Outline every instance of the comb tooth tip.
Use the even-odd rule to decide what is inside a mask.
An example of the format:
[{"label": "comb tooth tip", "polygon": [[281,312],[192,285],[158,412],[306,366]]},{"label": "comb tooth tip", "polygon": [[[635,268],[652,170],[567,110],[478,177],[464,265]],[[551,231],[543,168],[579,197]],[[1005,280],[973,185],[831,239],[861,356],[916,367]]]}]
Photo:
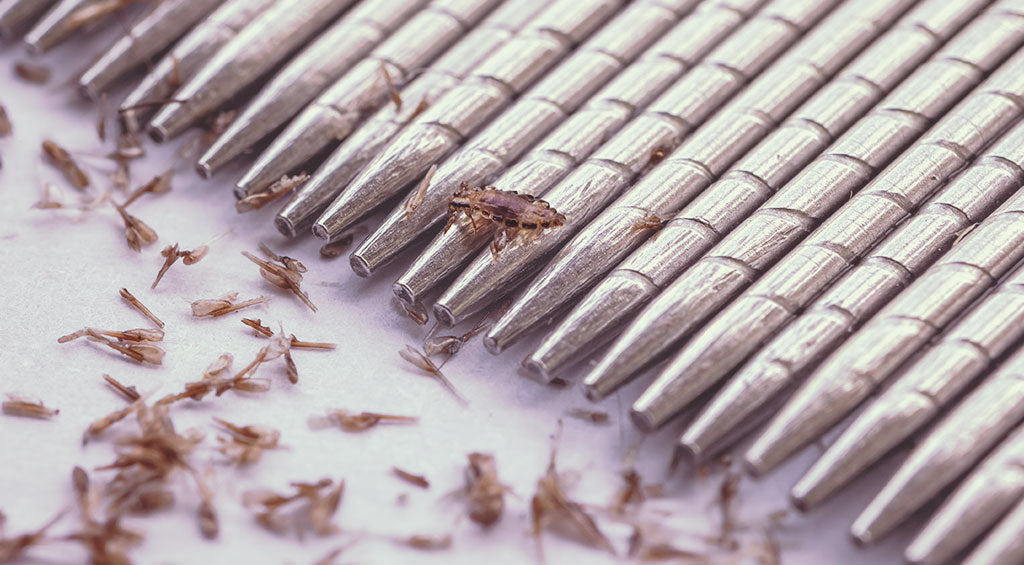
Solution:
[{"label": "comb tooth tip", "polygon": [[433,308],[435,318],[443,324],[448,327],[454,326],[457,322],[455,315],[453,313],[449,307],[443,304],[436,303]]},{"label": "comb tooth tip", "polygon": [[634,408],[630,410],[630,417],[636,428],[646,433],[650,433],[656,430],[658,426],[656,421],[647,412],[642,409]]},{"label": "comb tooth tip", "polygon": [[209,164],[203,161],[201,161],[196,164],[195,168],[198,175],[203,179],[210,179],[213,175],[213,170]]},{"label": "comb tooth tip", "polygon": [[288,238],[295,238],[297,235],[297,227],[290,219],[281,215],[279,215],[274,218],[273,222],[276,229],[284,236]]},{"label": "comb tooth tip", "polygon": [[504,350],[505,346],[498,336],[492,335],[489,334],[483,338],[483,343],[486,350],[493,355],[498,355]]},{"label": "comb tooth tip", "polygon": [[90,84],[85,82],[79,82],[76,89],[81,97],[89,101],[96,102],[101,98],[102,94]]},{"label": "comb tooth tip", "polygon": [[407,305],[411,305],[416,304],[417,301],[415,296],[409,286],[404,283],[399,281],[394,283],[392,287],[393,292],[397,298]]},{"label": "comb tooth tip", "polygon": [[549,384],[553,379],[550,369],[544,361],[531,356],[523,360],[522,365],[525,370],[526,375],[533,380],[543,384]]},{"label": "comb tooth tip", "polygon": [[[352,270],[359,276],[363,278],[367,278],[372,275],[372,270],[368,262],[362,257],[356,254],[350,255],[350,265]],[[314,231],[315,234],[322,239],[329,239],[324,237]],[[314,225],[314,230],[317,228]]]},{"label": "comb tooth tip", "polygon": [[754,478],[760,478],[766,475],[771,469],[770,465],[765,462],[762,458],[755,454],[748,452],[743,458],[743,466],[747,473],[749,475]]},{"label": "comb tooth tip", "polygon": [[151,124],[148,129],[148,134],[153,141],[157,143],[164,143],[169,137],[169,131],[159,124]]},{"label": "comb tooth tip", "polygon": [[311,230],[314,236],[320,239],[325,241],[329,241],[330,237],[330,233],[325,225],[319,222],[317,222],[312,225]]}]

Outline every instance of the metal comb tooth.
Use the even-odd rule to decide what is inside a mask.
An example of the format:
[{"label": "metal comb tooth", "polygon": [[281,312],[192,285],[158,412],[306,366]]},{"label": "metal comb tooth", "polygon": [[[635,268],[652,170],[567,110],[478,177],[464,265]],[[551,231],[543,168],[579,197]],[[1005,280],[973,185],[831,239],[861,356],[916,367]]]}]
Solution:
[{"label": "metal comb tooth", "polygon": [[9,40],[15,38],[29,27],[48,9],[55,4],[56,0],[0,0],[0,38]]},{"label": "metal comb tooth", "polygon": [[202,118],[210,114],[246,87],[251,85],[348,8],[355,0],[280,0],[259,15],[213,56],[201,70],[183,84],[177,94],[178,100],[168,103],[157,112],[149,126],[149,133],[154,140],[161,142],[174,138]]},{"label": "metal comb tooth", "polygon": [[25,35],[24,41],[29,51],[35,54],[41,54],[51,49],[65,40],[81,27],[75,19],[83,13],[79,10],[87,10],[101,3],[104,0],[60,0],[54,4],[32,28]]},{"label": "metal comb tooth", "polygon": [[272,5],[277,0],[225,0],[224,4],[196,26],[172,48],[126,97],[121,104],[119,115],[124,131],[139,132],[154,112],[179,89],[181,84],[195,75],[200,69],[219,49],[230,41],[247,24]]},{"label": "metal comb tooth", "polygon": [[844,5],[836,9],[716,114],[565,244],[495,323],[484,339],[485,346],[493,353],[499,353],[521,336],[535,328],[571,302],[659,228],[661,220],[674,213],[713,183],[731,164],[765,136],[802,102],[816,91],[914,3],[909,0],[898,2],[879,0]]},{"label": "metal comb tooth", "polygon": [[959,402],[925,437],[914,449],[888,482],[857,518],[851,528],[851,534],[862,544],[875,543],[953,483],[979,460],[1024,418],[1024,349],[1019,349],[979,386]]},{"label": "metal comb tooth", "polygon": [[[1024,76],[1015,83],[1011,73],[1024,71],[1024,53],[1020,53],[993,74],[989,80],[949,113],[914,145],[809,236],[696,336],[669,364],[634,404],[632,414],[638,421],[653,428],[666,421],[699,394],[718,382],[782,327],[900,221],[917,208],[931,193],[1019,117],[1022,109],[1013,98],[1017,92],[1024,94]],[[748,462],[755,469],[763,451],[751,451]]]},{"label": "metal comb tooth", "polygon": [[[1024,268],[1018,268],[944,335],[917,360],[895,375],[889,388],[864,409],[793,487],[792,496],[802,507],[813,506],[842,487],[930,422],[965,389],[991,369],[995,360],[1005,355],[1024,335]],[[986,229],[1003,230],[1024,207],[1024,195],[1019,192],[986,221]],[[724,406],[717,413],[724,414]]]},{"label": "metal comb tooth", "polygon": [[[556,2],[483,62],[458,86],[422,114],[352,181],[313,226],[315,236],[329,239],[371,211],[379,203],[396,194],[446,156],[487,121],[504,124],[487,129],[510,142],[492,145],[497,151],[514,150],[517,131],[529,136],[530,130],[551,127],[552,115],[560,118],[622,68],[621,60],[631,58],[666,27],[659,22],[674,12],[658,3],[641,2],[612,19],[622,3],[605,0],[588,0],[584,2]],[[440,167],[422,201],[414,209],[399,207],[352,253],[351,264],[358,275],[367,276],[421,232],[419,217],[433,217],[438,206],[446,206],[453,192],[451,174],[474,176],[477,172],[462,165]],[[617,33],[598,31],[594,40],[601,40],[602,52],[582,46],[572,58],[559,65],[571,50],[608,19]],[[524,96],[524,101],[496,118],[520,94],[546,72],[544,81]],[[666,3],[667,7],[678,9],[678,0]],[[531,94],[541,88],[544,99]],[[456,190],[460,181],[454,180]]]},{"label": "metal comb tooth", "polygon": [[743,85],[771,63],[773,57],[782,53],[809,27],[826,13],[835,3],[798,1],[774,1],[717,48],[706,60],[692,70],[558,185],[545,194],[545,199],[567,218],[565,225],[528,241],[510,243],[495,260],[488,251],[478,256],[443,294],[433,308],[438,319],[447,324],[457,323],[513,289],[539,265],[538,260],[582,226],[618,194],[628,187],[650,160],[652,151],[659,147],[674,147],[741,89]]},{"label": "metal comb tooth", "polygon": [[1024,427],[1018,426],[1017,430],[992,451],[961,483],[907,548],[904,555],[908,562],[916,564],[953,562],[954,558],[967,548],[1019,502],[1024,499],[1024,469],[1020,464],[1024,457]]},{"label": "metal comb tooth", "polygon": [[1024,501],[1020,501],[967,557],[963,562],[963,565],[1015,565],[1024,562]]},{"label": "metal comb tooth", "polygon": [[403,128],[427,107],[459,84],[473,68],[516,34],[538,13],[547,6],[545,0],[507,0],[482,22],[401,90],[402,108],[387,103],[356,129],[325,161],[282,209],[274,220],[280,233],[293,238],[301,228],[309,228],[325,209],[365,166],[375,158]]},{"label": "metal comb tooth", "polygon": [[[605,140],[610,137],[640,110],[669,87],[725,37],[740,26],[765,0],[722,0],[701,5],[613,79],[578,110],[569,116],[494,182],[494,186],[509,187],[540,196],[562,179]],[[407,304],[415,304],[421,301],[426,293],[464,264],[493,237],[492,231],[451,229],[439,232],[394,285],[395,294]],[[406,221],[420,221],[424,227],[443,221],[448,198],[428,221],[421,215]],[[495,174],[510,164],[491,158]],[[443,167],[459,157],[453,156]]]},{"label": "metal comb tooth", "polygon": [[[819,359],[829,353],[815,343],[815,337],[836,348],[806,381],[751,449],[760,469],[766,469],[826,431],[856,407],[901,365],[1024,256],[1024,250],[1006,249],[994,245],[1024,243],[1024,233],[1019,241],[980,228],[922,273],[929,261],[945,250],[970,224],[983,218],[985,209],[995,207],[1022,183],[1017,170],[1002,187],[981,185],[972,190],[957,183],[940,194],[930,205],[908,221],[909,237],[893,243],[918,252],[912,257],[887,249],[851,272],[851,277],[866,276],[871,282],[849,278],[849,286],[832,287],[819,304],[835,313],[846,313],[845,328],[827,327],[833,320],[822,317],[816,304],[811,312],[821,324],[809,331],[798,329],[805,337],[798,342]],[[981,169],[995,167],[1005,174],[1004,160],[1010,157],[1021,163],[1019,142],[1024,141],[1024,127],[1019,127],[975,167]],[[926,143],[969,146],[967,141],[945,134],[932,136]],[[938,152],[920,145],[908,155],[918,158],[926,154],[938,157]],[[796,359],[794,370],[813,367],[813,360]],[[866,324],[839,344],[862,320]],[[978,95],[972,100],[998,106]],[[870,315],[884,305],[875,316]]]},{"label": "metal comb tooth", "polygon": [[246,106],[241,113],[198,160],[197,169],[201,176],[208,178],[224,165],[244,152],[284,124],[327,87],[341,76],[406,19],[422,7],[427,0],[364,0],[347,12],[288,61]]},{"label": "metal comb tooth", "polygon": [[[990,70],[1016,49],[1021,40],[1016,17],[997,10],[987,14],[955,38],[928,63],[916,71],[850,129],[674,281],[636,316],[584,380],[587,396],[600,399],[635,376],[642,369],[656,361],[710,316],[719,310],[814,228],[926,130],[928,126],[984,78],[982,71]],[[739,326],[756,332],[760,327]]]},{"label": "metal comb tooth", "polygon": [[78,79],[78,86],[81,93],[88,98],[97,99],[109,86],[129,72],[143,65],[159,54],[222,4],[224,0],[163,0],[153,5],[151,9],[127,30],[126,34],[105,50],[102,54]]},{"label": "metal comb tooth", "polygon": [[405,84],[415,70],[429,64],[472,28],[498,4],[498,0],[436,0],[397,30],[365,59],[353,67],[304,109],[274,140],[236,185],[236,196],[262,192],[283,175],[292,172],[343,141],[363,120],[365,116],[390,100],[390,93],[384,73],[397,85]]}]

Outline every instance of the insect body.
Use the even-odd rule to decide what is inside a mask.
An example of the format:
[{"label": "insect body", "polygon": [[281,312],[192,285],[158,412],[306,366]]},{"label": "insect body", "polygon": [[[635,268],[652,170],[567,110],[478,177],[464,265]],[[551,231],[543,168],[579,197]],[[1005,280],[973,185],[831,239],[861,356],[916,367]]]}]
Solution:
[{"label": "insect body", "polygon": [[500,226],[491,246],[491,252],[497,259],[497,253],[522,230],[531,230],[537,232],[550,228],[564,225],[566,218],[547,203],[530,195],[488,187],[469,188],[465,183],[454,194],[449,205],[449,221],[445,228],[445,232],[454,224],[460,213],[466,213],[475,230],[480,228],[477,222],[478,218]]}]

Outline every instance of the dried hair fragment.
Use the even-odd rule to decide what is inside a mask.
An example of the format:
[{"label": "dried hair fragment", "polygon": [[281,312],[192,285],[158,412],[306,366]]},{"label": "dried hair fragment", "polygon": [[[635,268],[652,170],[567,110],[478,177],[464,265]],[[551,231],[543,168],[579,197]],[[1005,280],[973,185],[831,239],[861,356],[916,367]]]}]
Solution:
[{"label": "dried hair fragment", "polygon": [[19,61],[14,64],[13,69],[15,75],[19,78],[25,81],[33,84],[42,85],[47,84],[50,80],[52,76],[52,72],[50,68],[42,64]]},{"label": "dried hair fragment", "polygon": [[347,432],[362,432],[381,424],[413,424],[418,422],[418,417],[386,414],[370,412],[353,413],[342,409],[327,410],[326,416],[311,418],[309,422],[310,426],[315,429],[320,429],[328,427],[337,427]]},{"label": "dried hair fragment", "polygon": [[191,302],[191,312],[194,317],[217,317],[231,313],[257,304],[267,303],[268,297],[261,296],[236,303],[237,293],[233,292],[221,298],[215,299],[202,299]]},{"label": "dried hair fragment", "polygon": [[218,450],[236,465],[249,465],[258,461],[264,450],[279,448],[280,431],[274,429],[251,425],[240,426],[215,417],[215,422],[229,433],[225,436],[218,436]]},{"label": "dried hair fragment", "polygon": [[430,167],[425,175],[418,185],[416,189],[402,205],[402,209],[408,218],[422,203],[433,177],[439,167],[435,164]]},{"label": "dried hair fragment", "polygon": [[330,522],[339,507],[345,484],[342,480],[336,486],[331,479],[322,479],[316,483],[291,482],[291,486],[296,490],[295,494],[283,495],[267,490],[251,490],[243,493],[242,504],[251,510],[258,523],[274,533],[283,534],[293,529],[301,535],[306,529],[324,537],[338,531],[337,527]]},{"label": "dried hair fragment", "polygon": [[452,545],[452,536],[448,534],[442,535],[424,535],[420,534],[411,536],[404,538],[396,538],[395,542],[420,550],[443,550],[450,549]]},{"label": "dried hair fragment", "polygon": [[69,152],[55,142],[46,139],[42,144],[42,149],[44,154],[47,158],[63,175],[74,188],[83,190],[90,185],[90,181],[88,177],[77,164],[71,156]]},{"label": "dried hair fragment", "polygon": [[236,202],[235,206],[238,213],[243,213],[259,209],[269,203],[277,200],[286,194],[298,188],[310,178],[309,174],[301,174],[292,176],[284,176],[269,187],[266,191],[247,195]]},{"label": "dried hair fragment", "polygon": [[381,72],[386,85],[389,91],[396,108],[396,113],[401,111],[402,105],[402,99],[397,89],[387,68],[387,63],[382,60],[380,66]]},{"label": "dried hair fragment", "polygon": [[[66,343],[85,336],[90,341],[101,343],[140,363],[161,364],[165,353],[164,349],[149,342],[162,341],[164,334],[161,329],[136,329],[120,331],[102,330],[91,328],[86,328],[58,338],[58,343]],[[114,337],[117,341],[109,338]]]},{"label": "dried hair fragment", "polygon": [[139,311],[150,320],[159,327],[163,328],[165,324],[150,310],[145,306],[129,291],[125,288],[120,288],[120,296],[130,305]]},{"label": "dried hair fragment", "polygon": [[343,254],[351,245],[356,235],[361,235],[367,231],[366,226],[358,226],[343,233],[336,238],[332,239],[329,243],[323,245],[320,249],[320,256],[328,259],[335,258]]},{"label": "dried hair fragment", "polygon": [[429,357],[410,345],[406,345],[404,350],[399,351],[400,356],[409,363],[421,370],[438,382],[454,396],[462,405],[468,405],[468,401],[460,394],[454,386]]},{"label": "dried hair fragment", "polygon": [[114,378],[107,374],[103,374],[102,377],[107,383],[110,386],[123,397],[130,402],[134,402],[140,399],[141,395],[134,386],[129,386],[125,385]]},{"label": "dried hair fragment", "polygon": [[511,489],[499,482],[497,471],[496,462],[494,455],[476,452],[467,455],[468,465],[465,470],[465,492],[468,513],[471,520],[483,527],[487,528],[493,526],[501,517],[504,507],[504,494]]},{"label": "dried hair fragment", "polygon": [[11,123],[5,108],[1,103],[0,106],[0,137],[5,137],[10,135],[13,131],[13,127]]},{"label": "dried hair fragment", "polygon": [[13,394],[7,394],[7,400],[0,403],[0,407],[3,413],[10,416],[41,419],[49,419],[60,413],[59,409],[52,409],[45,406],[42,401],[30,399]]},{"label": "dried hair fragment", "polygon": [[277,287],[289,290],[313,311],[317,311],[316,307],[310,300],[307,294],[301,290],[302,273],[306,271],[306,267],[300,262],[289,257],[278,256],[271,251],[265,245],[261,244],[261,248],[267,254],[272,256],[271,260],[279,262],[274,263],[259,258],[248,252],[241,252],[244,256],[260,267],[260,273],[263,278]]},{"label": "dried hair fragment", "polygon": [[3,528],[4,516],[0,512],[0,563],[5,563],[12,562],[24,556],[25,552],[32,547],[40,544],[48,540],[46,532],[64,516],[62,512],[38,529],[32,532],[11,537],[4,535]]},{"label": "dried hair fragment", "polygon": [[605,424],[609,423],[609,416],[607,412],[582,408],[570,408],[566,413],[567,416],[596,424]]},{"label": "dried hair fragment", "polygon": [[397,477],[403,481],[423,489],[427,489],[430,487],[430,483],[428,479],[422,475],[418,475],[404,470],[397,467],[392,467],[392,473]]},{"label": "dried hair fragment", "polygon": [[175,243],[164,248],[160,254],[166,259],[157,274],[151,288],[155,289],[158,284],[166,273],[180,257],[185,265],[191,265],[201,260],[206,254],[208,250],[207,246],[201,246],[193,250],[179,250],[179,244]]},{"label": "dried hair fragment", "polygon": [[162,174],[155,177],[150,181],[137,189],[131,193],[122,205],[122,208],[126,208],[142,196],[146,194],[162,194],[171,191],[171,181],[173,174],[173,170],[169,169]]},{"label": "dried hair fragment", "polygon": [[118,212],[124,223],[125,237],[129,248],[137,252],[141,251],[141,247],[155,243],[158,239],[156,232],[141,220],[125,211],[123,207],[114,202],[110,202]]}]

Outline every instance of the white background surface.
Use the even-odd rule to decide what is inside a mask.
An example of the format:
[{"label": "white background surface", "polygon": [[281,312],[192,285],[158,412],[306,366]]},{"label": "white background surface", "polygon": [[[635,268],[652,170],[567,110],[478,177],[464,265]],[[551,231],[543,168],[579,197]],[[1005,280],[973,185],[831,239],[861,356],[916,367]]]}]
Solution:
[{"label": "white background surface", "polygon": [[[258,372],[274,380],[271,393],[247,397],[232,394],[177,406],[172,413],[178,427],[203,429],[207,437],[192,459],[199,468],[214,461],[221,532],[215,543],[201,539],[194,518],[197,499],[191,483],[178,476],[176,508],[127,523],[146,534],[146,542],[132,553],[138,563],[311,563],[334,548],[358,540],[338,561],[357,563],[531,563],[538,558],[529,530],[529,499],[544,468],[556,423],[569,407],[587,405],[578,388],[553,389],[521,377],[516,368],[532,341],[492,358],[475,340],[443,368],[470,404],[463,408],[449,394],[400,360],[397,353],[406,343],[419,344],[426,330],[405,318],[393,304],[390,288],[408,254],[369,281],[354,276],[345,258],[320,260],[314,238],[286,242],[270,224],[277,207],[237,216],[230,186],[240,172],[237,167],[203,183],[192,172],[191,163],[174,157],[179,143],[149,148],[148,158],[132,167],[135,187],[172,165],[177,169],[171,194],[144,197],[129,209],[155,229],[161,240],[137,254],[126,248],[120,219],[110,206],[89,213],[31,210],[44,181],[56,182],[66,203],[80,199],[40,157],[40,141],[50,137],[75,153],[101,191],[108,187],[111,164],[100,157],[113,146],[96,138],[97,107],[79,99],[66,82],[103,40],[74,41],[43,59],[56,73],[46,88],[15,81],[9,67],[26,56],[19,45],[0,46],[0,99],[14,123],[14,136],[0,140],[0,391],[39,397],[62,412],[51,422],[0,416],[0,508],[8,517],[8,534],[31,530],[72,504],[69,474],[76,463],[90,469],[114,460],[109,438],[81,447],[81,431],[94,419],[124,405],[99,378],[104,372],[157,397],[180,390],[222,352],[232,352],[240,368],[265,344],[239,322],[240,317],[258,317],[306,340],[338,342],[337,352],[296,351],[301,381],[290,386],[278,360]],[[637,467],[648,484],[662,482],[681,423],[643,439],[624,414],[645,383],[640,381],[597,407],[612,413],[612,424],[602,427],[566,418],[558,468],[579,477],[570,494],[583,503],[606,506],[619,485],[617,473],[630,446],[640,444]],[[841,496],[804,518],[792,511],[779,534],[784,563],[895,563],[916,527],[904,528],[878,548],[857,549],[845,530],[895,466],[891,460]],[[239,502],[242,491],[260,486],[286,491],[288,480],[315,481],[325,476],[348,481],[336,521],[344,533],[332,538],[281,537],[259,528]],[[716,535],[720,517],[714,504],[722,470],[702,479],[685,466],[665,483],[670,497],[649,502],[640,515],[672,528],[680,546],[701,550],[705,545],[685,534]],[[117,290],[124,285],[166,322],[166,358],[163,367],[142,367],[83,341],[58,346],[55,338],[85,326],[118,329],[147,326],[146,320],[122,303]],[[759,482],[743,478],[737,503],[742,543],[738,553],[717,553],[714,563],[751,562],[764,516],[785,507],[788,489],[821,448],[813,447]],[[512,488],[502,522],[485,532],[464,517],[462,504],[444,495],[460,487],[466,453],[476,450],[495,453],[501,479]],[[237,471],[215,452],[212,415],[240,424],[259,424],[280,429],[285,450],[267,452],[257,465]],[[259,240],[309,266],[304,287],[321,311],[312,313],[296,299],[264,282],[241,250],[255,251]],[[361,435],[308,428],[307,420],[330,407],[420,416],[418,426],[380,427]],[[192,319],[188,302],[232,291],[245,298],[263,294],[273,297],[267,305],[215,319]],[[161,263],[160,248],[176,241],[185,249],[209,243],[210,254],[195,266],[174,265],[155,292],[148,288]],[[546,534],[547,563],[617,562],[606,554]],[[452,550],[426,553],[394,545],[387,536],[449,534],[455,538]],[[62,544],[32,550],[33,563],[77,563],[85,557],[76,547]],[[426,475],[433,485],[424,492],[392,477],[392,465]],[[630,529],[603,518],[598,520],[622,555]],[[77,517],[71,512],[52,531],[58,534],[75,529]],[[105,480],[111,473],[92,471],[93,480]],[[410,499],[403,507],[395,499],[404,492]]]}]

